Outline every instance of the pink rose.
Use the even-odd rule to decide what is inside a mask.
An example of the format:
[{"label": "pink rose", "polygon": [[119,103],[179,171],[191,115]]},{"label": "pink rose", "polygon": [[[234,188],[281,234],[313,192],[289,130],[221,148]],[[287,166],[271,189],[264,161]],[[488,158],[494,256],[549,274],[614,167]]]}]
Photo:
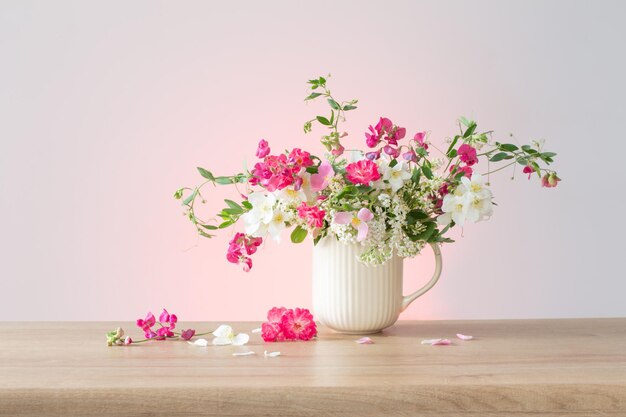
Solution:
[{"label": "pink rose", "polygon": [[380,179],[380,174],[377,165],[370,160],[366,159],[356,162],[352,163],[346,166],[346,178],[354,184],[360,184],[367,185],[371,182]]}]

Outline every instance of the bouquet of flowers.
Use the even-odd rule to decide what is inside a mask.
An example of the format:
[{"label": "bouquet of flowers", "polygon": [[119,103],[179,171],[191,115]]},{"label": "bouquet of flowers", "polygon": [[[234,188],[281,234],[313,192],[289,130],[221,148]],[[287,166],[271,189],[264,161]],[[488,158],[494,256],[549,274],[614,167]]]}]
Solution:
[{"label": "bouquet of flowers", "polygon": [[[383,116],[363,134],[366,150],[346,150],[340,141],[348,134],[339,128],[347,113],[356,109],[357,100],[339,101],[331,94],[324,76],[307,81],[312,91],[304,101],[325,99],[330,108],[329,114],[317,116],[304,124],[304,133],[311,133],[314,124],[326,129],[320,140],[327,152],[322,156],[317,156],[299,148],[273,155],[266,139],[259,141],[256,154],[259,159],[251,170],[229,176],[216,176],[207,169],[197,168],[206,181],[193,188],[185,187],[175,191],[175,198],[182,200],[186,215],[202,236],[211,238],[213,231],[243,223],[243,232],[235,233],[226,252],[226,259],[248,271],[253,267],[251,257],[268,235],[278,242],[284,229],[290,229],[291,242],[302,243],[309,234],[315,244],[326,237],[364,246],[360,261],[372,265],[383,264],[395,254],[401,257],[415,257],[426,243],[441,243],[454,242],[445,235],[451,228],[487,219],[492,215],[494,203],[489,186],[490,174],[519,164],[524,174],[537,175],[543,187],[556,187],[560,180],[555,171],[548,169],[556,153],[544,151],[542,142],[536,141],[522,146],[494,141],[492,131],[479,131],[476,122],[462,117],[458,121],[459,133],[448,139],[445,148],[437,148],[430,140],[428,132],[418,132],[407,138],[407,130]],[[226,207],[217,216],[219,220],[202,221],[196,214],[194,205],[203,199],[203,187],[208,184],[237,186],[243,201],[225,200]]]}]

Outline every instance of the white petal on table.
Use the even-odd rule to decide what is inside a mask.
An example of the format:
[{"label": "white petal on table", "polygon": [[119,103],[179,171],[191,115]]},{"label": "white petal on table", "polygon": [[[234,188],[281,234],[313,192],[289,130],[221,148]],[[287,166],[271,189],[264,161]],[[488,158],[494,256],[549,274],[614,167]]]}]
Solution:
[{"label": "white petal on table", "polygon": [[198,339],[193,342],[188,341],[189,344],[197,346],[204,347],[208,346],[208,341],[205,339]]},{"label": "white petal on table", "polygon": [[361,344],[374,344],[374,342],[371,338],[367,337],[363,337],[355,341],[356,343]]},{"label": "white petal on table", "polygon": [[237,352],[232,354],[232,356],[246,356],[253,355],[257,354],[253,351],[249,351],[245,352]]},{"label": "white petal on table", "polygon": [[252,330],[251,329],[251,333],[255,334],[256,333],[260,333],[262,332],[262,328],[256,328]]},{"label": "white petal on table", "polygon": [[248,343],[248,342],[250,338],[248,334],[244,333],[240,333],[235,336],[232,340],[232,345],[236,346],[240,346],[245,344]]},{"label": "white petal on table", "polygon": [[233,334],[233,330],[231,326],[223,324],[222,324],[212,333],[214,336],[218,338],[222,338],[227,337]]},{"label": "white petal on table", "polygon": [[442,345],[450,345],[451,341],[448,339],[444,339],[438,338],[440,339],[431,339],[423,340],[420,344],[427,345],[435,346]]},{"label": "white petal on table", "polygon": [[473,336],[469,335],[466,335],[459,333],[456,334],[457,338],[458,338],[465,341],[468,341],[473,339]]},{"label": "white petal on table", "polygon": [[232,339],[229,337],[217,337],[212,340],[213,345],[218,346],[231,345],[233,339]]},{"label": "white petal on table", "polygon": [[264,356],[267,357],[276,357],[281,355],[281,352],[277,351],[273,352],[268,352],[266,349],[264,352]]}]

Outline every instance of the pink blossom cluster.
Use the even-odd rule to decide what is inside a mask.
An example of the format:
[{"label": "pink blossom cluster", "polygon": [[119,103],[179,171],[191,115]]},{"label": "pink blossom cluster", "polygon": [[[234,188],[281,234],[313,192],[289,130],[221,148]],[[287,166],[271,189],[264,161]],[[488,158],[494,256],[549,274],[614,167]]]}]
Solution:
[{"label": "pink blossom cluster", "polygon": [[369,185],[373,181],[378,181],[381,177],[378,167],[372,160],[367,159],[361,160],[351,163],[346,166],[346,178],[354,184]]},{"label": "pink blossom cluster", "polygon": [[167,310],[165,308],[159,317],[159,327],[155,332],[152,328],[156,323],[154,315],[150,312],[146,315],[145,319],[137,319],[136,325],[144,331],[144,335],[146,339],[150,339],[163,340],[168,337],[174,337],[173,329],[175,329],[177,321],[177,316],[174,314],[169,314]]},{"label": "pink blossom cluster", "polygon": [[265,342],[278,342],[290,340],[301,340],[305,341],[310,340],[317,335],[317,329],[316,324],[312,315],[308,309],[294,308],[296,309],[288,309],[284,307],[274,307],[268,311],[267,317],[268,321],[262,324],[262,337]]},{"label": "pink blossom cluster", "polygon": [[313,165],[313,162],[309,153],[298,148],[294,148],[289,154],[269,155],[270,149],[266,140],[260,140],[256,154],[260,158],[264,161],[256,163],[252,172],[252,176],[248,182],[252,185],[260,185],[271,192],[283,189],[293,184],[296,189],[300,189],[302,182],[300,175],[304,169]]},{"label": "pink blossom cluster", "polygon": [[[394,125],[391,120],[385,117],[381,117],[375,127],[369,126],[369,131],[365,133],[367,147],[374,148],[378,146],[382,143],[382,151],[395,158],[400,155],[400,150],[396,147],[398,144],[398,140],[403,139],[406,135],[406,129]],[[367,154],[368,159],[377,159],[380,157],[381,149],[376,152],[371,152]]]},{"label": "pink blossom cluster", "polygon": [[306,202],[302,202],[300,206],[297,207],[297,212],[299,217],[305,220],[308,226],[312,228],[321,228],[324,223],[324,219],[326,212],[317,206],[309,206]]},{"label": "pink blossom cluster", "polygon": [[472,166],[479,162],[478,161],[477,152],[475,148],[467,144],[463,144],[458,148],[458,152],[459,160],[465,165],[453,165],[450,169],[451,172],[454,171],[457,173],[463,173],[466,177],[470,178],[472,176],[473,172]]},{"label": "pink blossom cluster", "polygon": [[250,237],[243,233],[237,232],[229,244],[226,257],[229,262],[242,265],[245,272],[249,272],[252,267],[252,259],[248,256],[255,253],[261,244],[263,239],[259,237]]}]

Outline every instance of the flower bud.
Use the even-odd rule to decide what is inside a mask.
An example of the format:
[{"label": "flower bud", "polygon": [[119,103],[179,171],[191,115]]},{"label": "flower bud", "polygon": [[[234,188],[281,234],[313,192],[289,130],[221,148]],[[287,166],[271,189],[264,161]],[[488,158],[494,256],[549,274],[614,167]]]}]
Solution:
[{"label": "flower bud", "polygon": [[542,186],[547,188],[551,188],[556,187],[558,183],[558,182],[562,180],[557,176],[556,172],[552,172],[545,174],[543,178],[542,179]]}]

